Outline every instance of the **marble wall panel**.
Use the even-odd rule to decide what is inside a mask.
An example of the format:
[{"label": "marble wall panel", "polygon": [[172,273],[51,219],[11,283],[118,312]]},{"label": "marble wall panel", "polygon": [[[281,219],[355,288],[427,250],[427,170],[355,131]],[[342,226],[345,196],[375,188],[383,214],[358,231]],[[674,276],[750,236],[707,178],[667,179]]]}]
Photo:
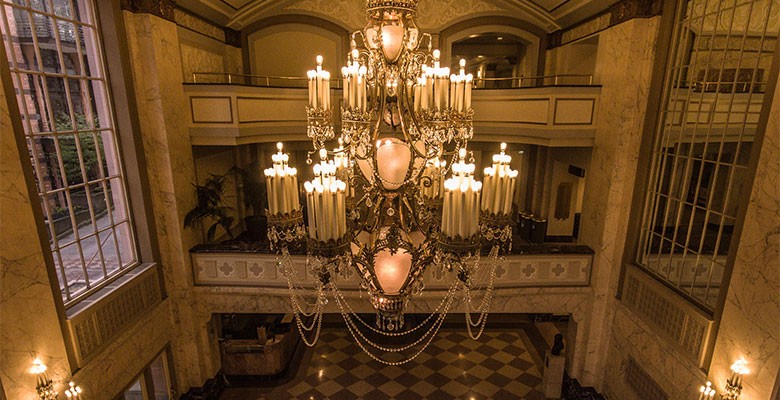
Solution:
[{"label": "marble wall panel", "polygon": [[0,231],[2,235],[0,242],[0,376],[6,396],[11,399],[29,399],[35,396],[36,377],[28,372],[33,360],[38,357],[49,366],[51,378],[59,381],[57,387],[62,388],[61,380],[67,377],[70,370],[63,336],[55,303],[59,294],[53,292],[46,266],[44,252],[37,228],[36,217],[41,217],[40,204],[30,199],[37,197],[37,193],[29,190],[22,168],[30,169],[28,150],[17,146],[16,129],[21,129],[21,125],[13,126],[10,112],[16,112],[16,102],[5,95],[14,93],[4,51],[0,49],[0,72],[4,78],[0,82]]},{"label": "marble wall panel", "polygon": [[705,377],[690,359],[681,355],[679,350],[667,344],[664,338],[655,335],[651,329],[622,305],[618,305],[609,332],[610,336],[603,389],[603,393],[611,399],[632,400],[643,400],[643,397],[626,384],[625,377],[626,364],[629,357],[635,358],[642,369],[652,378],[670,399],[692,399]]},{"label": "marble wall panel", "polygon": [[218,354],[213,354],[212,337],[208,320],[199,319],[197,300],[192,295],[192,276],[188,250],[198,242],[194,231],[182,229],[184,216],[195,204],[195,195],[191,184],[195,181],[192,149],[187,129],[189,108],[180,79],[170,79],[181,75],[182,68],[177,27],[174,23],[152,15],[123,12],[132,63],[133,80],[141,125],[141,135],[147,163],[152,204],[154,210],[161,261],[177,334],[172,341],[172,350],[177,387],[183,392],[189,387],[200,386],[208,378],[213,376],[219,368]]},{"label": "marble wall panel", "polygon": [[131,327],[112,339],[111,344],[95,356],[73,376],[73,380],[81,386],[89,399],[109,399],[114,398],[122,392],[161,351],[167,347],[176,331],[171,320],[171,301],[166,299],[163,303],[145,315]]},{"label": "marble wall panel", "polygon": [[604,362],[608,341],[603,339],[608,336],[615,305],[615,297],[627,233],[626,226],[632,202],[632,195],[642,133],[655,54],[655,44],[659,30],[660,16],[648,19],[634,19],[610,28],[600,33],[595,75],[600,76],[602,88],[594,147],[587,177],[584,196],[580,237],[584,243],[595,250],[591,285],[594,291],[593,306],[588,327],[588,339],[587,360],[583,375],[576,377],[586,385],[598,386],[602,381],[602,376],[606,368]]},{"label": "marble wall panel", "polygon": [[749,399],[769,399],[776,384],[777,372],[780,368],[780,81],[775,89],[763,143],[738,248],[719,329],[709,376],[721,393],[729,372],[730,365],[739,358],[745,359],[751,372],[744,380],[743,397]]}]

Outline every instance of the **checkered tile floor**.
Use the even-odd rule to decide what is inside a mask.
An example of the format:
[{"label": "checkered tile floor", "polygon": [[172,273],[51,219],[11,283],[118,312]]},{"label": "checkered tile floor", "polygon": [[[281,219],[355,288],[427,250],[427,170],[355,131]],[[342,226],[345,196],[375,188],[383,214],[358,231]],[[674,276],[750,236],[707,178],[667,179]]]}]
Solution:
[{"label": "checkered tile floor", "polygon": [[295,379],[281,386],[273,388],[229,388],[221,395],[222,400],[328,399],[332,400],[347,399],[494,399],[545,399],[540,390],[542,373],[529,352],[530,343],[522,329],[486,331],[478,341],[471,340],[465,332],[442,330],[426,350],[416,359],[402,366],[386,366],[370,359],[355,343],[347,331],[324,330],[318,343],[303,360],[302,370]]}]

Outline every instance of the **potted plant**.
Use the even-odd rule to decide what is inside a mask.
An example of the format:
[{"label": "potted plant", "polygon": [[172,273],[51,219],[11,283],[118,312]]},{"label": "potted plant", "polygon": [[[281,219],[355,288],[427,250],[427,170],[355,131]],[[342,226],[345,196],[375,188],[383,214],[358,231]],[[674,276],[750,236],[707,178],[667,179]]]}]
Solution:
[{"label": "potted plant", "polygon": [[196,190],[197,200],[197,205],[186,214],[184,221],[184,228],[194,228],[198,226],[203,226],[204,223],[211,223],[206,233],[206,239],[208,243],[213,242],[217,229],[220,227],[226,232],[230,239],[233,239],[233,235],[230,229],[234,221],[234,217],[230,215],[232,208],[224,204],[223,200],[226,175],[211,175],[202,185],[193,184]]},{"label": "potted plant", "polygon": [[[251,173],[239,167],[232,167],[231,172],[239,178],[239,182],[243,188],[243,201],[247,210],[251,212],[244,219],[248,239],[256,242],[263,241],[267,234],[267,216],[264,214],[267,207],[267,195],[265,182],[261,178],[259,173]],[[259,171],[259,167],[257,163],[253,163],[248,166],[249,171]]]}]

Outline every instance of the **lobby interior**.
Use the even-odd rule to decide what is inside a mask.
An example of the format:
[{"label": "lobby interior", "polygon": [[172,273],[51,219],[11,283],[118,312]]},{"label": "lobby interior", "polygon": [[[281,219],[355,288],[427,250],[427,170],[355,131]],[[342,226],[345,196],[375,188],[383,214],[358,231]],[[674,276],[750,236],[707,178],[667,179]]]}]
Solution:
[{"label": "lobby interior", "polygon": [[[682,400],[687,399],[780,400],[780,44],[780,0],[0,0],[0,250],[0,400],[75,398],[84,400],[241,399],[537,399]],[[281,250],[267,229],[276,232],[267,169],[282,151],[297,170],[294,191],[304,208],[301,221],[313,231],[305,182],[319,180],[316,139],[312,148],[312,93],[306,79],[318,55],[333,76],[327,98],[341,112],[350,96],[341,72],[366,25],[366,6],[415,8],[422,52],[438,49],[442,66],[469,76],[468,102],[473,110],[473,131],[464,163],[477,167],[473,177],[487,184],[490,158],[500,152],[518,184],[506,191],[511,246],[495,246],[500,255],[480,249],[488,272],[468,281],[443,265],[438,253],[424,263],[401,320],[418,335],[408,340],[389,335],[358,263],[325,279],[315,272],[312,239],[295,238]],[[389,108],[377,121],[383,135],[406,129]],[[346,202],[346,218],[394,210]],[[407,207],[436,211],[435,232],[448,203],[418,202]],[[351,121],[334,111],[336,138]],[[470,289],[488,306],[480,314],[472,309]],[[216,188],[216,202],[208,203],[203,190]],[[300,302],[322,308],[303,316]],[[415,197],[431,187],[420,182],[414,186]],[[366,174],[355,161],[349,174]],[[331,138],[324,147],[349,146]],[[703,385],[711,385],[714,398],[702,393]],[[452,288],[470,286],[463,297]]]}]

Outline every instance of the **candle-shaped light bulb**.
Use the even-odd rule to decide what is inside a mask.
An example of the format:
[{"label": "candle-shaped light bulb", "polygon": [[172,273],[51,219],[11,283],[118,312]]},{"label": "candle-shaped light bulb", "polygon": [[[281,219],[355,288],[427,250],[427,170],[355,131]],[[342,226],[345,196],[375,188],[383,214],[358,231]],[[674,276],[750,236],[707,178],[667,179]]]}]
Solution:
[{"label": "candle-shaped light bulb", "polygon": [[359,59],[359,50],[355,48],[354,47],[351,51],[351,54],[353,61],[357,63]]},{"label": "candle-shaped light bulb", "polygon": [[38,375],[43,374],[46,370],[47,368],[38,357],[33,362],[33,367],[31,368],[31,372]]},{"label": "candle-shaped light bulb", "polygon": [[467,151],[465,148],[461,148],[459,151],[459,157],[461,161],[464,161],[467,153]]},{"label": "candle-shaped light bulb", "polygon": [[436,49],[432,51],[433,58],[435,61],[439,60],[441,54],[439,49]]},{"label": "candle-shaped light bulb", "polygon": [[501,154],[504,154],[507,148],[507,143],[503,143],[503,141],[500,145]]},{"label": "candle-shaped light bulb", "polygon": [[281,153],[283,148],[283,143],[281,142],[277,142],[276,147],[279,153]]},{"label": "candle-shaped light bulb", "polygon": [[322,55],[318,55],[317,54],[316,59],[317,66],[321,68],[322,66],[323,61],[323,57]]},{"label": "candle-shaped light bulb", "polygon": [[327,159],[327,149],[323,148],[319,150],[319,153],[320,157],[323,161]]},{"label": "candle-shaped light bulb", "polygon": [[459,66],[460,64],[460,73],[461,75],[465,74],[466,59],[460,59]]}]

